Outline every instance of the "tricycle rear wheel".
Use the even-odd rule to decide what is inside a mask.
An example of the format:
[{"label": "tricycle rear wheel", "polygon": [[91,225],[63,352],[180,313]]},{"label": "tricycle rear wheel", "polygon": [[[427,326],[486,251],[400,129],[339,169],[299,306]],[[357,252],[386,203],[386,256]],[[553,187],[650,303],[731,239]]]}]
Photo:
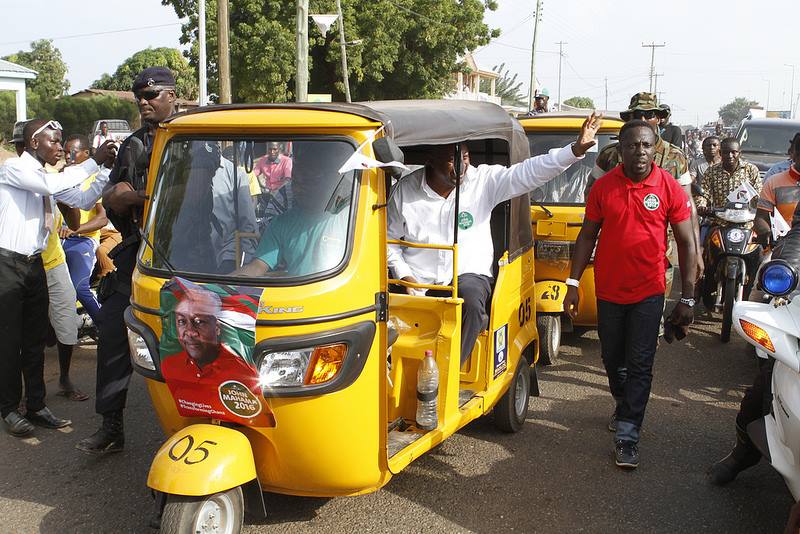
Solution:
[{"label": "tricycle rear wheel", "polygon": [[244,500],[241,487],[236,487],[226,491],[207,496],[190,496],[168,495],[162,516],[160,532],[166,534],[203,533],[239,534],[242,528],[244,513]]},{"label": "tricycle rear wheel", "polygon": [[522,427],[527,416],[528,402],[530,395],[530,373],[528,361],[521,355],[511,383],[508,389],[494,408],[493,413],[495,425],[502,431],[511,433],[518,432]]}]

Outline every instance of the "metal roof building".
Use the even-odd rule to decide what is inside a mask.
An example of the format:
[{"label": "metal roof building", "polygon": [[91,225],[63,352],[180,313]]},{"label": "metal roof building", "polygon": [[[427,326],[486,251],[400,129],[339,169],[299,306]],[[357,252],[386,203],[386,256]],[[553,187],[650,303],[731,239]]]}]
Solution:
[{"label": "metal roof building", "polygon": [[36,71],[5,60],[0,60],[0,90],[8,90],[15,91],[16,95],[16,117],[17,121],[27,120],[26,111],[26,80],[36,78],[38,74]]}]

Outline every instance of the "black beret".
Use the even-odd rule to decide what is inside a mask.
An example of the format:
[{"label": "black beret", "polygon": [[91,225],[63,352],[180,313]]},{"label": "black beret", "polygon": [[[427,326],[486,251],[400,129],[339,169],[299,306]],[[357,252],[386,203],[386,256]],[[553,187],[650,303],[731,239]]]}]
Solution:
[{"label": "black beret", "polygon": [[165,67],[149,67],[142,70],[136,77],[133,82],[132,88],[132,92],[136,92],[146,87],[163,86],[175,86],[176,82],[171,70]]}]

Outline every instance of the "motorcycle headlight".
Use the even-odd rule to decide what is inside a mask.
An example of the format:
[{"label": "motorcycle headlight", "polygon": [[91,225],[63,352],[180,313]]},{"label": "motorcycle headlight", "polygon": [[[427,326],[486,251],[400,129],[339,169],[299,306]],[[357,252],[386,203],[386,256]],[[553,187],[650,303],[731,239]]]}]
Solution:
[{"label": "motorcycle headlight", "polygon": [[718,217],[730,223],[744,223],[753,221],[755,218],[755,213],[749,210],[743,209],[725,209],[725,210],[717,214]]},{"label": "motorcycle headlight", "polygon": [[261,358],[258,365],[259,381],[262,388],[277,388],[321,384],[332,380],[342,368],[347,352],[347,345],[342,343],[289,350],[269,352],[265,353]]},{"label": "motorcycle headlight", "polygon": [[127,329],[128,337],[128,341],[132,360],[134,364],[148,370],[155,371],[156,369],[150,350],[144,338],[138,333],[129,328]]},{"label": "motorcycle headlight", "polygon": [[798,281],[798,275],[794,268],[784,260],[776,259],[765,264],[761,270],[759,282],[763,290],[772,295],[777,296],[784,296],[789,294],[796,288]]}]

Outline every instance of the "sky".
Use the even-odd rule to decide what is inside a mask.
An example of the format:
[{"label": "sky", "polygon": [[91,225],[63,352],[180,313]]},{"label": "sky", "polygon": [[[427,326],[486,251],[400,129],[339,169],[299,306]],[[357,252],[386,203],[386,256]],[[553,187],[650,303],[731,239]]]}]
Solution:
[{"label": "sky", "polygon": [[[666,44],[655,50],[655,69],[660,100],[672,106],[673,122],[680,124],[700,124],[716,119],[718,109],[738,96],[753,99],[775,111],[789,109],[793,70],[795,99],[800,91],[800,41],[785,19],[794,20],[797,10],[797,0],[766,0],[757,4],[743,0],[674,0],[646,3],[639,0],[544,0],[537,35],[536,78],[548,90],[554,102],[558,97],[559,40],[563,42],[561,97],[588,96],[601,108],[605,107],[605,83],[608,79],[608,109],[625,109],[632,94],[649,89],[651,49],[642,47],[642,43]],[[0,39],[0,56],[29,48],[30,41],[41,38],[53,38],[69,68],[70,93],[84,89],[103,73],[114,71],[119,64],[135,52],[149,46],[179,46],[180,22],[171,7],[162,6],[160,0],[76,0],[2,0],[7,21]],[[522,93],[528,95],[535,0],[499,0],[496,12],[487,11],[485,19],[489,27],[501,29],[501,36],[474,53],[480,68],[488,70],[501,63],[523,83]]]}]

